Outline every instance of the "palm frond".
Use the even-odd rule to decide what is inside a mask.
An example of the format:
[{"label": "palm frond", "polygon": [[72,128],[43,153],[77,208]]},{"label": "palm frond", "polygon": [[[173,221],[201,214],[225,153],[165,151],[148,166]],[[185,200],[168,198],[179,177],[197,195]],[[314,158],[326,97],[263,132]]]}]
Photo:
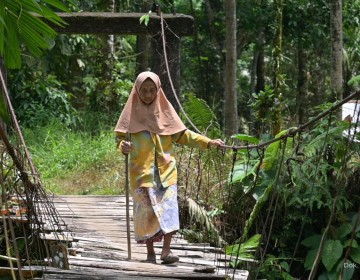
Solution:
[{"label": "palm frond", "polygon": [[52,6],[57,9],[68,12],[69,11],[61,1],[57,0],[45,0],[41,2],[25,0],[19,0],[15,1],[11,0],[3,0],[0,6],[0,30],[2,35],[0,39],[0,55],[4,57],[5,67],[10,69],[13,68],[18,68],[21,66],[20,49],[20,44],[24,43],[30,52],[36,56],[40,56],[44,50],[49,47],[49,43],[48,39],[54,37],[57,33],[41,19],[35,16],[39,15],[43,16],[45,20],[47,20],[57,25],[62,26],[65,22],[54,12],[47,6]]},{"label": "palm frond", "polygon": [[216,227],[214,226],[205,209],[203,208],[191,198],[187,198],[186,200],[188,205],[190,216],[196,220],[199,223],[205,226],[208,232],[212,234],[215,238],[217,242],[217,244],[221,245],[225,244],[225,241],[224,241]]}]

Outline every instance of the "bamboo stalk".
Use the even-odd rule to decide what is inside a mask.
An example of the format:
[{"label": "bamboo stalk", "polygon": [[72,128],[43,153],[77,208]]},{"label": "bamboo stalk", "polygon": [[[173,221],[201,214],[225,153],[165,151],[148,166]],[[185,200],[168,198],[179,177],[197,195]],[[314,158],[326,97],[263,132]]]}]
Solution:
[{"label": "bamboo stalk", "polygon": [[17,260],[16,258],[3,255],[0,255],[0,259],[6,260],[14,262],[18,261]]}]

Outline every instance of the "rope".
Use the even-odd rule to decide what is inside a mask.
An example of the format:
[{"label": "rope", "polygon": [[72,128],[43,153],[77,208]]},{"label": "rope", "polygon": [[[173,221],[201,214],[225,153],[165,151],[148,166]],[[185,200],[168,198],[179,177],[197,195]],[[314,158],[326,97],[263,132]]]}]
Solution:
[{"label": "rope", "polygon": [[168,62],[167,54],[166,49],[166,44],[164,28],[164,23],[163,14],[164,13],[160,12],[161,23],[162,37],[163,51],[164,55],[164,59],[166,67],[167,73],[171,88],[177,103],[182,113],[185,117],[189,123],[197,133],[202,134],[200,131],[194,124],[186,113],[178,97],[175,89],[173,83],[170,73]]}]

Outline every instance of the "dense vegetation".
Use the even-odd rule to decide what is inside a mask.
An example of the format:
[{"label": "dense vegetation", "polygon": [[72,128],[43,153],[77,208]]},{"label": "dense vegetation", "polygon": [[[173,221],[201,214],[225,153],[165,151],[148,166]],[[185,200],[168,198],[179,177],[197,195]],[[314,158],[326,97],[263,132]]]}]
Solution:
[{"label": "dense vegetation", "polygon": [[[289,133],[289,137],[259,149],[241,150],[237,153],[212,151],[208,153],[179,149],[180,184],[182,192],[184,233],[195,240],[207,241],[222,245],[226,241],[228,254],[233,255],[232,265],[251,270],[253,278],[284,279],[302,278],[335,279],[359,279],[360,254],[359,195],[360,167],[360,147],[355,138],[344,137],[343,132],[351,129],[349,122],[340,121],[335,114],[329,114],[304,130],[292,135],[287,128],[296,127],[329,108],[338,96],[333,87],[332,50],[330,16],[332,7],[325,0],[307,1],[236,1],[237,32],[237,75],[238,135],[224,135],[226,87],[226,37],[224,1],[178,1],[159,1],[164,13],[176,12],[193,15],[196,29],[194,36],[183,38],[181,52],[181,93],[186,112],[199,128],[210,136],[226,138],[228,143],[245,144],[258,144]],[[27,49],[22,49],[21,69],[8,69],[8,85],[13,105],[35,163],[48,190],[60,194],[123,194],[124,174],[122,158],[116,153],[113,140],[113,128],[127,98],[139,65],[138,38],[134,36],[97,36],[85,35],[58,35],[41,58],[34,57]],[[343,2],[343,21],[344,53],[342,95],[346,97],[360,88],[360,43],[359,45],[360,0]],[[71,1],[70,10],[138,12],[147,13],[153,1],[116,1],[88,1]],[[190,218],[196,219],[197,223],[189,223]]]}]

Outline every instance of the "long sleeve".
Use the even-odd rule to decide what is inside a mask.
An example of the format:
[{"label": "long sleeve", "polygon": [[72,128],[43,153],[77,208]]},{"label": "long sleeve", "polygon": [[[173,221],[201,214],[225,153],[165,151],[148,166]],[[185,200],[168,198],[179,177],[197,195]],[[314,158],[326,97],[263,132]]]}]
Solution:
[{"label": "long sleeve", "polygon": [[208,145],[211,140],[207,137],[194,132],[189,130],[185,130],[185,131],[177,133],[172,136],[173,137],[173,141],[179,144],[188,146],[189,147],[194,148],[207,149]]}]

